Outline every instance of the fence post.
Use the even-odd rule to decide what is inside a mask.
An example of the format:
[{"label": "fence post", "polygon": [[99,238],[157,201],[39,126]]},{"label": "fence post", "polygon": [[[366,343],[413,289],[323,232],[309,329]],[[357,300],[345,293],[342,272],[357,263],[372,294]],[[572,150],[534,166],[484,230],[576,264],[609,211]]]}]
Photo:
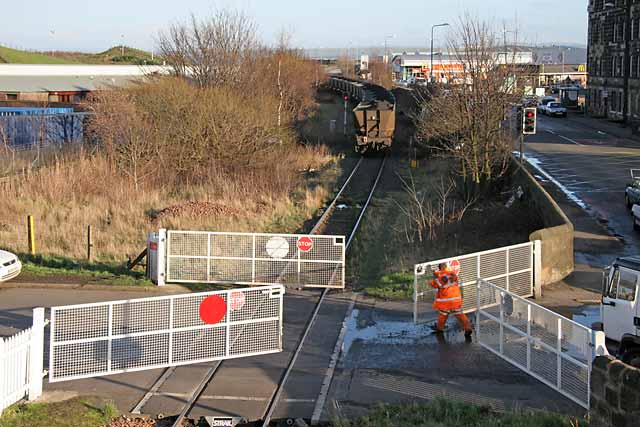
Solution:
[{"label": "fence post", "polygon": [[36,253],[35,242],[34,219],[32,215],[28,215],[27,218],[28,243],[28,247],[29,253],[34,257]]},{"label": "fence post", "polygon": [[87,225],[87,258],[88,262],[91,262],[92,258],[92,250],[93,246],[92,239],[92,230],[91,225]]},{"label": "fence post", "polygon": [[157,258],[157,286],[163,286],[167,283],[165,281],[166,279],[166,261],[168,256],[167,249],[167,229],[160,229],[158,235]]},{"label": "fence post", "polygon": [[29,354],[29,381],[28,400],[32,401],[42,396],[43,382],[44,338],[45,316],[44,308],[35,308],[33,311],[33,322],[31,332]]},{"label": "fence post", "polygon": [[542,299],[542,243],[539,239],[534,242],[534,275],[533,273],[534,281],[534,299]]}]

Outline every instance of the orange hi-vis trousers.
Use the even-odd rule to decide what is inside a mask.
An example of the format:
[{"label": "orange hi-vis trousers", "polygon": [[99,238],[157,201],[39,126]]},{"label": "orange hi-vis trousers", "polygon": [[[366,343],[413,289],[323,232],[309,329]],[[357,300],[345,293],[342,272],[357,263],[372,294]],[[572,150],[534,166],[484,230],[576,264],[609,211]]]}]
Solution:
[{"label": "orange hi-vis trousers", "polygon": [[[462,313],[458,314],[454,314],[455,317],[466,333],[467,332],[472,331],[472,327],[470,322],[468,318],[465,314]],[[437,327],[439,331],[443,331],[449,316],[449,314],[441,311],[438,316]]]}]

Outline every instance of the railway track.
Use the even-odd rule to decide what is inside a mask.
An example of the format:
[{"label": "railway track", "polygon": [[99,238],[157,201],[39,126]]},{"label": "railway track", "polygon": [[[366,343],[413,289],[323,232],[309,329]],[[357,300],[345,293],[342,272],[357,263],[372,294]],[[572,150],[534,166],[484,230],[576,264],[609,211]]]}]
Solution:
[{"label": "railway track", "polygon": [[[298,320],[292,324],[285,322],[285,328],[293,329],[288,334],[296,336],[295,344],[285,348],[282,353],[266,357],[214,362],[197,368],[200,372],[194,374],[192,366],[167,368],[133,409],[132,413],[140,414],[151,400],[158,397],[166,401],[181,402],[181,408],[172,426],[181,427],[196,406],[212,408],[202,403],[198,400],[229,401],[237,400],[242,408],[252,406],[253,425],[266,427],[271,425],[282,404],[297,404],[301,406],[293,417],[316,421],[320,417],[340,346],[331,344],[332,353],[326,359],[321,375],[314,375],[311,387],[314,398],[304,399],[283,399],[291,380],[301,384],[310,373],[295,369],[297,361],[308,365],[309,351],[302,353],[314,332],[321,334],[327,326],[338,327],[340,324],[316,326],[322,309],[330,290],[325,289],[321,291],[308,291],[301,295],[288,293],[288,298],[294,299],[288,306],[296,305],[297,310],[311,315],[290,314]],[[348,250],[369,205],[386,164],[385,158],[361,158],[352,171],[336,196],[309,234],[345,235],[347,239],[346,246]],[[257,370],[270,372],[262,382],[256,376],[255,389],[261,389],[266,384],[271,391],[261,398],[223,395],[205,395],[208,389],[218,390],[224,388],[224,384],[243,373],[251,377],[251,372]],[[188,393],[170,393],[161,391],[164,385],[182,376],[198,376],[200,382]],[[215,412],[220,412],[230,416],[232,411],[215,408]],[[261,366],[268,358],[273,363]],[[328,323],[326,314],[322,322]]]}]

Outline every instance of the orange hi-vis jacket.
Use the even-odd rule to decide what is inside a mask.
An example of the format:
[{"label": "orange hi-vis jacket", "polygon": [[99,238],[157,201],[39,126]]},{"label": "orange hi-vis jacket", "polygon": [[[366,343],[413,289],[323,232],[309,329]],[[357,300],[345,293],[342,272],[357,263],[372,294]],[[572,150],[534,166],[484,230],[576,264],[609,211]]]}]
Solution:
[{"label": "orange hi-vis jacket", "polygon": [[438,289],[436,298],[433,305],[434,309],[446,311],[451,310],[458,310],[462,308],[462,297],[457,275],[448,268],[444,270],[439,270],[434,273],[436,277],[435,279],[431,281],[431,286]]}]

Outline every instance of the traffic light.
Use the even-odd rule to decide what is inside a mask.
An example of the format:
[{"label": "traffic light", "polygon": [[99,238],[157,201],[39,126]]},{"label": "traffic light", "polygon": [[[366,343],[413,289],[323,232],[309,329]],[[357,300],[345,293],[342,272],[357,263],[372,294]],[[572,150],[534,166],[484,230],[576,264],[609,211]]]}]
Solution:
[{"label": "traffic light", "polygon": [[523,122],[522,133],[525,135],[531,135],[536,134],[537,110],[535,107],[531,107],[527,108],[524,108],[523,117]]}]

